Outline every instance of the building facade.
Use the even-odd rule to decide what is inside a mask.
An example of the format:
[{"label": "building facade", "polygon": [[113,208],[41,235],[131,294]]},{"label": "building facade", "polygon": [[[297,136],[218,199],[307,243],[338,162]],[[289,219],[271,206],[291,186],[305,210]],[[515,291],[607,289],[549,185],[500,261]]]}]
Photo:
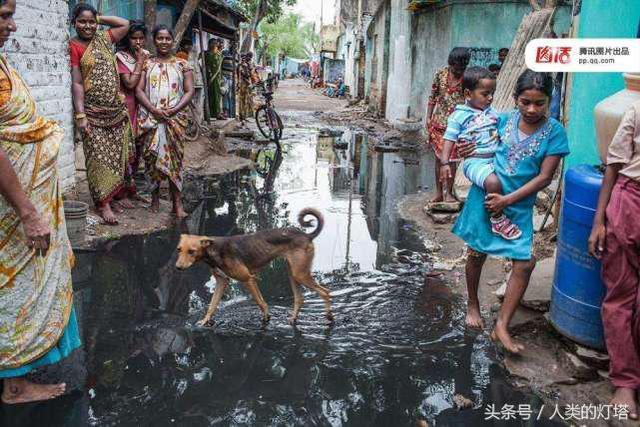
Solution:
[{"label": "building facade", "polygon": [[63,127],[65,134],[59,157],[59,170],[63,191],[69,190],[75,184],[75,156],[73,132],[73,111],[71,93],[71,78],[68,51],[69,30],[68,21],[69,10],[68,2],[64,0],[17,0],[17,8],[15,18],[18,29],[6,44],[5,53],[9,61],[17,70],[30,88],[41,114],[58,122]]}]

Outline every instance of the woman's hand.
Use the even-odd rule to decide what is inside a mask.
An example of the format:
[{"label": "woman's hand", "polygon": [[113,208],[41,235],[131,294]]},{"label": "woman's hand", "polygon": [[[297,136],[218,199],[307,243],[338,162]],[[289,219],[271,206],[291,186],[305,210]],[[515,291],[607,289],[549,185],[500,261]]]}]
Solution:
[{"label": "woman's hand", "polygon": [[90,132],[90,126],[87,118],[85,117],[81,119],[79,119],[76,123],[76,125],[82,136],[88,135]]},{"label": "woman's hand", "polygon": [[20,219],[22,223],[25,235],[27,239],[27,244],[30,248],[35,249],[43,255],[46,254],[50,244],[50,237],[51,231],[48,225],[34,207],[26,213],[20,215]]},{"label": "woman's hand", "polygon": [[451,167],[449,164],[445,164],[440,167],[440,181],[444,183],[449,181],[452,177],[452,172]]},{"label": "woman's hand", "polygon": [[507,196],[505,196],[495,193],[489,193],[485,198],[485,208],[491,213],[496,214],[501,212],[507,207],[511,204]]},{"label": "woman's hand", "polygon": [[149,111],[153,116],[156,120],[160,121],[164,121],[166,119],[165,115],[164,110],[159,109],[155,107],[154,107],[149,110]]},{"label": "woman's hand", "polygon": [[457,153],[459,157],[465,158],[470,156],[475,153],[476,146],[475,142],[464,139],[459,139],[456,144]]},{"label": "woman's hand", "polygon": [[135,58],[137,63],[144,64],[149,57],[149,54],[141,47],[139,47],[135,52]]},{"label": "woman's hand", "polygon": [[594,223],[588,242],[588,249],[590,254],[597,259],[601,259],[604,251],[605,246],[606,230],[606,226],[602,223]]}]

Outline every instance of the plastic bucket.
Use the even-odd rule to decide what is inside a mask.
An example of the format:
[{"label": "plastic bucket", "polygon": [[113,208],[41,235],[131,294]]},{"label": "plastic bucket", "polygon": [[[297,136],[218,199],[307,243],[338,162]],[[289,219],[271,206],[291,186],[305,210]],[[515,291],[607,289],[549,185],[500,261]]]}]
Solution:
[{"label": "plastic bucket", "polygon": [[86,219],[89,207],[86,203],[79,201],[64,201],[64,209],[68,236],[72,246],[76,246],[84,243],[85,239]]}]

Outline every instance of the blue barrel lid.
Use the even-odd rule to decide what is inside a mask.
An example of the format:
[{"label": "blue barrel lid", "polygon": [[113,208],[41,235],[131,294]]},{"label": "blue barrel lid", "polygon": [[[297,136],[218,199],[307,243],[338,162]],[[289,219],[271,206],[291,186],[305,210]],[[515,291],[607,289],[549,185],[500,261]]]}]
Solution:
[{"label": "blue barrel lid", "polygon": [[566,200],[576,205],[594,209],[596,209],[603,178],[603,174],[594,166],[585,164],[581,164],[568,169],[565,176],[564,196]]}]

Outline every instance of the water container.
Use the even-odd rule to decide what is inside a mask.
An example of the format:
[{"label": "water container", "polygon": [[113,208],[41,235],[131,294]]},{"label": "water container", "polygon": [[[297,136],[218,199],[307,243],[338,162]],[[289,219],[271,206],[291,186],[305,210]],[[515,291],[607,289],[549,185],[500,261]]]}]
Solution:
[{"label": "water container", "polygon": [[588,254],[588,241],[591,231],[603,176],[594,166],[580,165],[569,169],[566,174],[564,194],[557,248],[556,268],[551,300],[550,317],[552,325],[562,334],[580,344],[600,350],[605,348],[600,307],[604,296],[604,287],[601,277],[601,263]]}]

